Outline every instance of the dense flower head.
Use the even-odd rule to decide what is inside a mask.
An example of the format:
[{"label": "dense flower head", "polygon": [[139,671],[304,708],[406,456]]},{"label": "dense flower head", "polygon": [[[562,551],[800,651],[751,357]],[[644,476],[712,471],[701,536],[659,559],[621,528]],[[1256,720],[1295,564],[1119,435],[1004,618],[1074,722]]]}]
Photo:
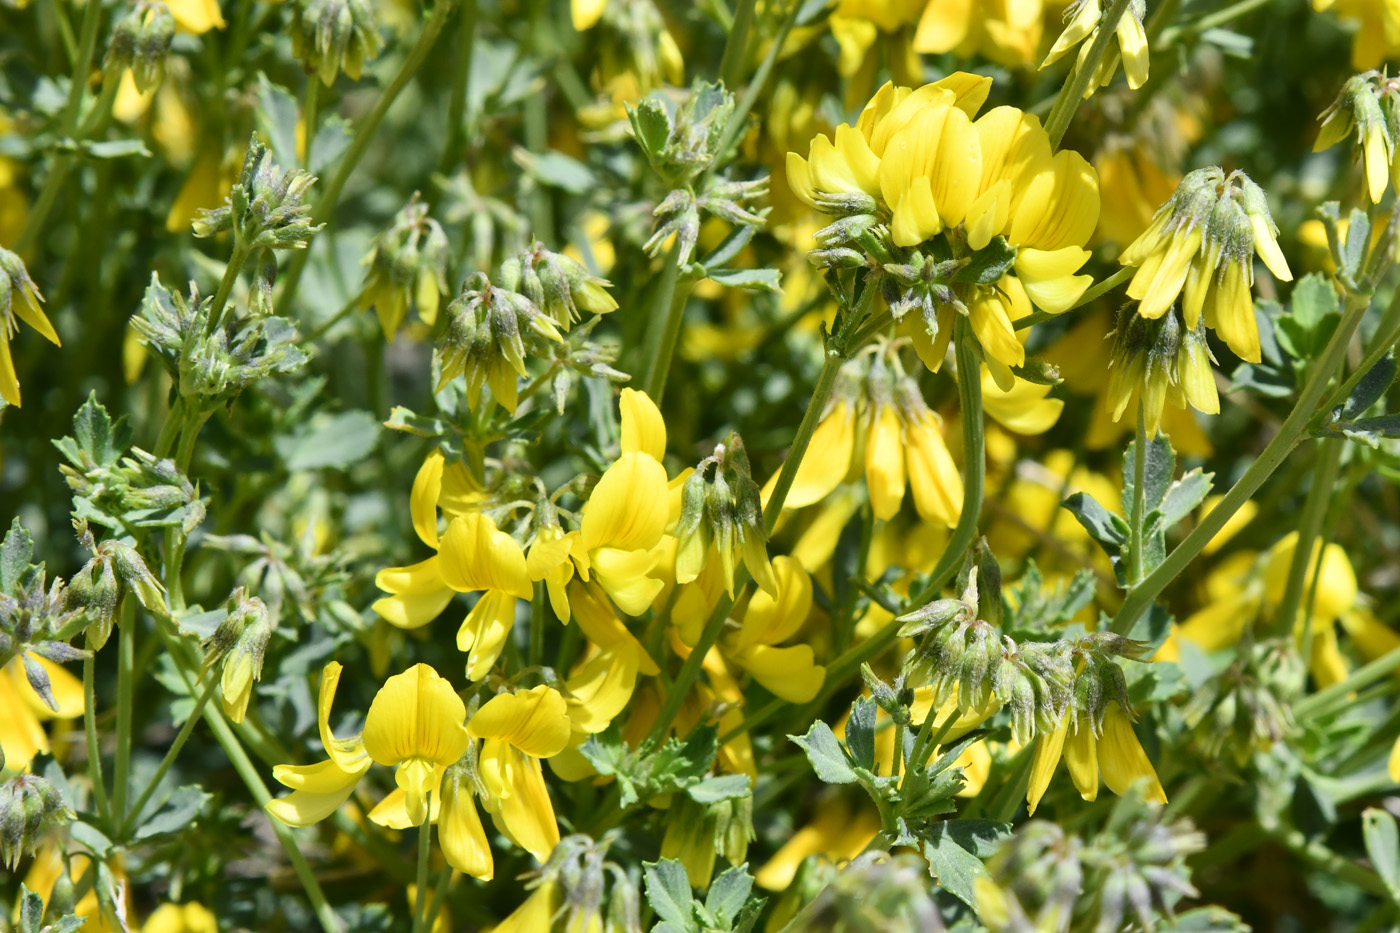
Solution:
[{"label": "dense flower head", "polygon": [[1128,287],[1128,296],[1139,300],[1138,312],[1143,318],[1160,319],[1180,298],[1184,329],[1194,331],[1202,318],[1240,358],[1253,363],[1260,360],[1260,344],[1251,291],[1255,253],[1276,277],[1291,282],[1292,274],[1277,242],[1278,229],[1270,215],[1265,193],[1241,171],[1226,174],[1217,167],[1194,170],[1185,177],[1171,198],[1159,208],[1150,225],[1118,258],[1123,265],[1137,268]]},{"label": "dense flower head", "polygon": [[1399,188],[1400,170],[1400,81],[1372,70],[1349,79],[1333,103],[1318,117],[1322,122],[1313,149],[1321,151],[1341,142],[1354,133],[1357,146],[1357,155],[1362,164],[1367,193],[1372,203],[1380,203],[1388,186]]},{"label": "dense flower head", "polygon": [[1199,320],[1194,328],[1186,329],[1175,307],[1158,319],[1145,318],[1128,305],[1119,311],[1115,329],[1112,334],[1113,352],[1106,391],[1114,420],[1119,420],[1141,398],[1149,438],[1155,436],[1161,423],[1164,406],[1169,402],[1177,409],[1185,409],[1188,403],[1197,410],[1209,414],[1219,413],[1219,400],[1211,365],[1213,357],[1206,342],[1204,322]]}]

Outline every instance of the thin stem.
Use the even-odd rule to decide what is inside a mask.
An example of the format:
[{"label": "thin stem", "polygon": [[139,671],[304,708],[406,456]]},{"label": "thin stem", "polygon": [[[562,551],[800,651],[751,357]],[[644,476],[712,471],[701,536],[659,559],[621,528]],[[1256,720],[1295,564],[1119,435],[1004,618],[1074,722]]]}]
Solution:
[{"label": "thin stem", "polygon": [[755,0],[740,0],[734,15],[732,26],[727,35],[720,66],[719,77],[726,88],[735,88],[741,79],[740,72],[747,58],[750,31],[753,23],[756,4]]},{"label": "thin stem", "polygon": [[790,8],[772,41],[769,50],[740,99],[726,125],[719,144],[715,150],[716,154],[711,170],[727,161],[729,151],[736,142],[750,112],[766,85],[769,77],[803,4],[797,0],[789,0]]},{"label": "thin stem", "polygon": [[680,271],[679,264],[680,246],[678,241],[668,253],[652,306],[644,353],[647,367],[642,382],[643,390],[658,406],[664,393],[670,367],[684,314],[687,295],[676,295]]},{"label": "thin stem", "polygon": [[1274,618],[1274,630],[1280,634],[1287,634],[1293,631],[1313,555],[1335,486],[1343,448],[1347,441],[1342,438],[1328,438],[1321,443],[1322,453],[1300,518],[1294,550],[1290,561],[1285,591]]},{"label": "thin stem", "polygon": [[1124,267],[1102,281],[1089,288],[1074,305],[1064,311],[1056,313],[1037,311],[1014,322],[1014,329],[1021,330],[1057,318],[1073,310],[1086,306],[1114,289],[1120,284],[1130,279],[1138,271],[1133,267]]},{"label": "thin stem", "polygon": [[1192,21],[1165,29],[1162,33],[1161,47],[1165,47],[1175,42],[1183,34],[1198,34],[1226,24],[1255,10],[1271,4],[1274,0],[1240,0],[1225,8]]},{"label": "thin stem", "polygon": [[[311,222],[314,226],[328,220],[346,183],[376,135],[380,124],[390,107],[421,67],[440,34],[453,7],[451,0],[437,0],[429,18],[399,70],[380,96],[372,110],[361,121],[357,132],[335,173],[322,192],[314,210]],[[285,317],[310,253],[308,249],[298,251],[289,266],[276,307],[276,313]]]},{"label": "thin stem", "polygon": [[1107,52],[1110,42],[1114,41],[1117,25],[1129,7],[1129,0],[1113,0],[1112,4],[1100,19],[1093,41],[1085,58],[1077,62],[1069,78],[1062,87],[1045,127],[1052,149],[1058,149],[1065,133],[1086,92],[1100,62]]},{"label": "thin stem", "polygon": [[417,869],[414,905],[413,933],[421,933],[427,929],[427,911],[429,896],[427,885],[432,828],[431,815],[431,791],[429,791],[426,802],[426,810],[424,819],[418,830]]},{"label": "thin stem", "polygon": [[95,660],[93,656],[87,656],[83,662],[84,722],[88,760],[88,777],[93,789],[94,801],[99,819],[105,824],[109,820],[110,806],[103,777],[95,719],[96,713],[95,690]]},{"label": "thin stem", "polygon": [[[956,354],[964,447],[964,496],[958,522],[939,561],[925,586],[911,600],[911,606],[921,606],[940,591],[956,573],[964,554],[976,539],[985,485],[985,445],[980,370],[975,338],[966,317],[958,316],[955,327]],[[900,625],[892,620],[876,637],[890,641]]]},{"label": "thin stem", "polygon": [[249,255],[249,248],[244,244],[236,240],[232,253],[210,307],[205,327],[205,338],[212,336],[221,324],[224,310],[241,270]]},{"label": "thin stem", "polygon": [[362,289],[354,294],[339,310],[305,335],[300,338],[301,343],[310,343],[322,337],[335,326],[359,308],[365,291]]},{"label": "thin stem", "polygon": [[1294,715],[1299,721],[1328,713],[1336,702],[1348,703],[1350,695],[1389,675],[1400,667],[1400,648],[1396,648],[1358,669],[1343,681],[1311,694],[1293,705]]},{"label": "thin stem", "polygon": [[133,672],[136,619],[134,595],[129,594],[122,600],[118,644],[118,666],[116,738],[117,742],[113,777],[111,820],[113,824],[124,819],[128,786],[132,736],[132,701],[134,697]]},{"label": "thin stem", "polygon": [[[85,6],[77,56],[74,62],[68,95],[60,121],[58,134],[61,139],[70,139],[78,129],[78,122],[101,19],[102,3],[92,3]],[[12,249],[23,254],[35,239],[64,184],[75,157],[71,152],[56,158],[24,226]]]},{"label": "thin stem", "polygon": [[[671,689],[667,692],[665,701],[643,745],[647,748],[656,748],[665,737],[689,692],[690,688],[698,676],[706,656],[721,632],[736,599],[726,594],[722,596],[708,618],[700,638],[687,657]],[[746,571],[736,571],[735,592],[741,595],[748,582]]]},{"label": "thin stem", "polygon": [[1350,375],[1328,398],[1319,411],[1319,416],[1324,416],[1343,403],[1363,377],[1388,353],[1392,351],[1400,334],[1400,289],[1397,290],[1376,329],[1373,339],[1373,345]]},{"label": "thin stem", "polygon": [[161,781],[171,768],[201,717],[205,706],[219,684],[219,678],[211,676],[205,685],[170,748],[149,780],[147,785],[126,816],[117,834],[117,841],[125,840],[134,827],[142,811],[156,790]]},{"label": "thin stem", "polygon": [[304,143],[301,163],[309,168],[312,160],[314,139],[316,130],[317,114],[321,82],[318,75],[311,74],[307,76],[307,85],[305,93],[303,111]]},{"label": "thin stem", "polygon": [[1132,506],[1130,518],[1130,545],[1128,573],[1130,586],[1141,582],[1143,572],[1142,550],[1143,546],[1143,526],[1146,518],[1145,475],[1147,441],[1145,409],[1145,403],[1140,393],[1138,406],[1134,452],[1134,484]]},{"label": "thin stem", "polygon": [[1200,552],[1225,524],[1290,454],[1301,438],[1333,374],[1341,362],[1348,344],[1368,307],[1368,296],[1349,296],[1345,314],[1319,359],[1316,368],[1301,392],[1297,402],[1277,433],[1257,459],[1222,499],[1166,558],[1162,563],[1129,592],[1113,621],[1112,632],[1125,635],[1131,631],[1139,616]]},{"label": "thin stem", "polygon": [[465,134],[463,124],[471,74],[476,26],[478,17],[477,0],[465,0],[460,14],[456,53],[454,57],[456,66],[449,98],[447,122],[448,133],[439,167],[440,173],[447,174],[457,163]]}]

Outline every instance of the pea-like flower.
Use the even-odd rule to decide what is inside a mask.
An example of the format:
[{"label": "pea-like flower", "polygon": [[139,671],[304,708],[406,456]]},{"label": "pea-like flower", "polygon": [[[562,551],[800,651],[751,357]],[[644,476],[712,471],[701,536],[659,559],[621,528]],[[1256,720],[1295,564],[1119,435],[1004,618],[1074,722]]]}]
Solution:
[{"label": "pea-like flower", "polygon": [[0,336],[0,398],[18,408],[21,404],[20,388],[10,349],[10,341],[17,332],[20,319],[56,346],[61,346],[61,341],[41,307],[42,295],[28,273],[23,262],[17,254],[0,247],[0,323],[5,330]]},{"label": "pea-like flower", "polygon": [[[1117,70],[1120,56],[1129,87],[1135,91],[1147,81],[1149,68],[1148,43],[1142,19],[1146,11],[1145,0],[1131,0],[1115,28],[1118,49],[1104,54],[1083,94],[1086,99],[1099,87],[1108,86]],[[1082,43],[1076,67],[1082,67],[1100,27],[1103,11],[1101,0],[1077,0],[1065,13],[1068,23],[1041,65],[1042,69],[1061,58],[1070,48]]]},{"label": "pea-like flower", "polygon": [[792,703],[806,703],[813,699],[824,683],[826,668],[816,663],[812,646],[804,642],[785,645],[807,622],[812,607],[812,581],[798,560],[784,555],[773,559],[773,570],[778,592],[772,595],[759,589],[754,592],[743,612],[738,630],[721,644],[723,653],[772,693]]},{"label": "pea-like flower", "polygon": [[292,826],[309,826],[332,815],[349,797],[372,764],[394,767],[397,788],[369,813],[370,820],[398,829],[438,819],[440,846],[452,867],[478,877],[490,878],[490,851],[468,791],[455,779],[440,793],[445,773],[465,755],[471,740],[466,729],[466,708],[448,681],[424,663],[389,678],[371,702],[362,734],[339,740],[330,729],[329,716],[341,671],[339,662],[330,662],[323,670],[318,705],[318,726],[329,759],[307,766],[277,765],[273,777],[294,792],[266,804],[269,814]]},{"label": "pea-like flower", "polygon": [[504,835],[543,862],[560,839],[554,811],[544,782],[540,759],[556,755],[568,745],[572,731],[566,702],[559,692],[543,684],[528,690],[499,694],[481,707],[466,728],[472,737],[484,739],[478,760],[479,774],[488,794],[483,803]]},{"label": "pea-like flower", "polygon": [[1097,797],[1100,780],[1118,795],[1125,794],[1139,778],[1146,781],[1144,797],[1148,801],[1163,804],[1167,802],[1165,792],[1135,733],[1128,713],[1116,702],[1110,702],[1104,710],[1101,727],[1095,731],[1090,717],[1075,717],[1072,711],[1066,713],[1062,725],[1038,738],[1027,795],[1029,812],[1033,815],[1063,755],[1075,786],[1085,801],[1093,801]]}]

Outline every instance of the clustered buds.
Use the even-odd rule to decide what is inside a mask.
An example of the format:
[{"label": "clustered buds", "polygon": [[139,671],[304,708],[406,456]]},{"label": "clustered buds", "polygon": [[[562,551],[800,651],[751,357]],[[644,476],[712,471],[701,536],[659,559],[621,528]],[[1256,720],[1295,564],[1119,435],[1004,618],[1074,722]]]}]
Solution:
[{"label": "clustered buds", "polygon": [[221,701],[226,715],[236,723],[242,722],[251,696],[253,682],[260,680],[266,649],[275,627],[261,598],[249,597],[245,588],[240,587],[230,596],[226,608],[226,615],[213,634],[202,644],[206,653],[202,673],[221,663]]},{"label": "clustered buds", "polygon": [[1238,654],[1233,664],[1201,685],[1183,709],[1183,717],[1193,732],[1197,746],[1209,759],[1219,759],[1227,749],[1236,766],[1243,769],[1256,752],[1267,752],[1278,741],[1296,732],[1297,728],[1290,710],[1291,704],[1301,692],[1304,679],[1304,665],[1295,647],[1288,640],[1256,643]]},{"label": "clustered buds", "polygon": [[145,92],[159,85],[163,77],[165,59],[175,32],[175,21],[168,6],[161,0],[137,0],[115,26],[103,65],[110,79],[125,69],[130,69],[137,91]]},{"label": "clustered buds", "polygon": [[34,690],[52,710],[58,708],[46,673],[35,657],[60,662],[89,657],[89,652],[72,647],[66,642],[81,630],[85,621],[81,608],[72,605],[62,579],[55,579],[49,586],[43,565],[29,564],[32,553],[32,539],[16,518],[0,546],[0,656],[11,657],[22,656],[27,679]]},{"label": "clustered buds", "polygon": [[202,398],[215,405],[237,397],[247,386],[269,375],[290,373],[301,367],[309,358],[297,345],[297,328],[284,318],[272,316],[215,327],[212,334],[205,336],[212,299],[200,296],[193,283],[188,298],[163,286],[154,272],[138,313],[131,318],[131,325],[143,343],[171,373],[183,398]]},{"label": "clustered buds", "polygon": [[11,354],[9,343],[18,330],[18,317],[56,346],[62,343],[41,307],[43,298],[37,286],[30,277],[23,260],[15,253],[0,246],[0,323],[5,331],[0,336],[0,396],[6,403],[19,407],[21,403],[20,389]]},{"label": "clustered buds", "polygon": [[581,263],[569,256],[544,249],[539,243],[502,262],[500,279],[504,288],[521,293],[555,322],[561,330],[567,331],[580,320],[580,312],[595,315],[605,314],[617,309],[618,303],[607,290],[612,284],[601,277],[591,274]]},{"label": "clustered buds", "polygon": [[1206,340],[1204,322],[1198,320],[1195,328],[1187,329],[1175,307],[1157,319],[1144,318],[1127,305],[1118,312],[1113,338],[1113,348],[1107,394],[1115,422],[1119,420],[1137,398],[1141,398],[1148,437],[1156,437],[1166,402],[1180,409],[1189,404],[1204,414],[1219,413],[1219,400],[1212,367],[1214,359]]},{"label": "clustered buds", "polygon": [[1255,253],[1278,279],[1289,282],[1293,277],[1277,243],[1278,229],[1270,214],[1264,192],[1239,170],[1226,175],[1219,167],[1208,167],[1187,174],[1169,200],[1159,208],[1149,226],[1119,257],[1123,265],[1137,267],[1126,293],[1140,302],[1138,312],[1143,318],[1160,319],[1180,296],[1185,331],[1194,331],[1201,320],[1216,331],[1233,352],[1248,362],[1260,362],[1260,344],[1251,291]]},{"label": "clustered buds", "polygon": [[1313,149],[1319,151],[1331,147],[1355,133],[1358,153],[1363,164],[1368,196],[1373,203],[1379,203],[1385,193],[1388,182],[1400,189],[1400,82],[1375,70],[1350,77],[1336,99],[1319,117],[1322,124]]},{"label": "clustered buds", "polygon": [[0,861],[10,872],[16,869],[22,856],[33,853],[44,829],[67,824],[75,815],[53,784],[41,777],[29,774],[20,774],[0,785]]},{"label": "clustered buds", "polygon": [[363,264],[369,267],[362,291],[361,308],[375,308],[387,340],[391,343],[411,304],[415,302],[420,318],[431,327],[436,321],[441,295],[447,291],[446,272],[448,241],[442,226],[428,215],[429,208],[416,191],[410,202],[398,213],[390,226],[377,237]]},{"label": "clustered buds", "polygon": [[718,560],[725,589],[732,595],[736,567],[742,562],[762,590],[776,597],[777,584],[766,548],[767,536],[759,489],[751,477],[747,454],[740,436],[731,432],[726,441],[716,446],[712,455],[701,461],[686,481],[682,491],[682,513],[676,531],[677,540],[676,581],[682,584],[694,581],[710,561]]},{"label": "clustered buds", "polygon": [[936,600],[901,617],[900,637],[915,639],[915,646],[903,662],[909,687],[932,686],[934,709],[954,699],[960,711],[982,712],[1000,703],[1010,714],[1013,739],[1023,745],[1040,733],[1054,731],[1068,716],[1097,735],[1101,730],[1105,710],[1114,703],[1131,716],[1125,678],[1117,658],[1140,659],[1149,646],[1108,632],[1089,633],[1076,638],[1044,642],[1015,640],[1000,631],[1003,608],[999,567],[983,541],[971,553],[958,580],[959,597]]},{"label": "clustered buds", "polygon": [[533,345],[543,341],[559,342],[562,338],[553,321],[523,295],[491,284],[484,274],[478,272],[464,283],[461,293],[447,307],[448,329],[437,349],[440,371],[438,391],[459,375],[465,375],[469,407],[476,408],[483,383],[489,385],[496,400],[512,413],[518,405],[517,376],[526,376],[527,337]]},{"label": "clustered buds", "polygon": [[240,176],[233,186],[224,206],[213,209],[201,209],[193,224],[195,235],[203,238],[231,230],[241,247],[253,253],[269,250],[306,248],[311,238],[324,225],[310,223],[311,205],[306,202],[307,191],[317,178],[300,169],[286,170],[274,163],[268,150],[255,133],[250,142]]},{"label": "clustered buds", "polygon": [[[1101,59],[1084,93],[1086,100],[1097,88],[1107,86],[1115,75],[1121,57],[1129,88],[1136,90],[1147,81],[1149,70],[1148,42],[1143,22],[1146,11],[1146,0],[1130,0],[1115,29],[1118,49],[1108,51]],[[1044,68],[1061,58],[1074,45],[1081,43],[1076,68],[1082,68],[1097,35],[1104,12],[1101,0],[1077,0],[1064,13],[1068,24],[1056,41],[1040,67]]]},{"label": "clustered buds", "polygon": [[316,73],[326,87],[332,84],[338,72],[342,71],[354,81],[360,78],[364,61],[378,56],[383,44],[375,22],[373,7],[368,0],[298,0],[293,14],[291,35],[294,54],[305,63],[307,70]]},{"label": "clustered buds", "polygon": [[1185,859],[1204,848],[1205,838],[1187,819],[1163,824],[1160,809],[1147,806],[1138,795],[1123,796],[1100,832],[1089,840],[1070,834],[1054,823],[1035,819],[1017,828],[1013,836],[987,862],[988,872],[974,881],[979,919],[994,933],[1030,933],[1034,931],[1067,929],[1073,918],[1076,928],[1103,933],[1123,929],[1126,922],[1145,930],[1158,929],[1163,919],[1174,917],[1172,906],[1183,897],[1197,897]]},{"label": "clustered buds", "polygon": [[83,522],[79,524],[79,541],[94,555],[73,578],[67,594],[67,604],[72,610],[86,612],[92,624],[85,630],[93,650],[101,649],[109,638],[116,610],[123,596],[130,592],[148,610],[166,612],[165,589],[135,549],[115,538],[110,538],[97,545]]},{"label": "clustered buds", "polygon": [[929,882],[927,863],[919,856],[907,851],[896,854],[874,851],[861,855],[844,865],[807,906],[800,910],[784,930],[838,930],[844,933],[942,933],[946,928]]}]

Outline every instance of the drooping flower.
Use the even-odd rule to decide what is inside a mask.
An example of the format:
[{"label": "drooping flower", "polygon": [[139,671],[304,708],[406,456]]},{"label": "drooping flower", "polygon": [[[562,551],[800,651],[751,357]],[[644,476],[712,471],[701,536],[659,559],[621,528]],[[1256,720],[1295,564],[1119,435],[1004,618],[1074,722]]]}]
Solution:
[{"label": "drooping flower", "polygon": [[[1148,79],[1148,43],[1142,20],[1146,10],[1145,0],[1133,0],[1123,13],[1115,29],[1118,50],[1107,52],[1100,61],[1084,93],[1086,99],[1099,87],[1108,86],[1116,72],[1121,58],[1129,87],[1137,91]],[[1060,58],[1074,45],[1082,43],[1076,68],[1082,67],[1100,27],[1103,11],[1101,0],[1078,0],[1064,12],[1068,23],[1041,65],[1042,69]]]},{"label": "drooping flower", "polygon": [[481,707],[466,728],[473,738],[484,739],[478,760],[479,774],[488,794],[483,803],[502,833],[543,862],[559,841],[558,827],[539,761],[559,753],[570,743],[571,727],[566,701],[559,692],[543,684],[522,692],[499,694]]},{"label": "drooping flower", "polygon": [[1101,728],[1096,732],[1088,717],[1076,718],[1070,710],[1058,728],[1038,737],[1027,794],[1029,812],[1033,815],[1063,755],[1076,788],[1087,802],[1096,799],[1101,779],[1115,794],[1124,795],[1140,778],[1146,782],[1144,797],[1147,801],[1165,804],[1167,799],[1157,774],[1135,734],[1128,714],[1117,702],[1110,702],[1104,711]]},{"label": "drooping flower", "polygon": [[19,329],[19,320],[23,321],[57,347],[62,343],[41,307],[43,298],[37,286],[30,277],[24,263],[17,254],[0,247],[0,323],[5,331],[0,336],[0,398],[18,408],[21,404],[20,388],[13,361],[10,342]]},{"label": "drooping flower", "polygon": [[[0,719],[0,752],[4,759],[0,774],[6,776],[27,770],[35,755],[49,753],[51,747],[44,723],[53,720],[67,721],[82,716],[85,708],[82,682],[57,663],[35,655],[29,655],[24,658],[16,658],[0,671],[0,708],[6,712]],[[51,707],[34,689],[26,670],[26,662],[41,668],[56,706]]]},{"label": "drooping flower", "polygon": [[780,556],[772,561],[778,592],[772,595],[762,590],[754,592],[741,616],[738,630],[723,643],[723,653],[773,694],[794,703],[807,703],[815,697],[825,681],[825,667],[815,663],[815,652],[809,643],[801,642],[786,645],[808,620],[812,604],[812,582],[803,566],[792,557]]}]

